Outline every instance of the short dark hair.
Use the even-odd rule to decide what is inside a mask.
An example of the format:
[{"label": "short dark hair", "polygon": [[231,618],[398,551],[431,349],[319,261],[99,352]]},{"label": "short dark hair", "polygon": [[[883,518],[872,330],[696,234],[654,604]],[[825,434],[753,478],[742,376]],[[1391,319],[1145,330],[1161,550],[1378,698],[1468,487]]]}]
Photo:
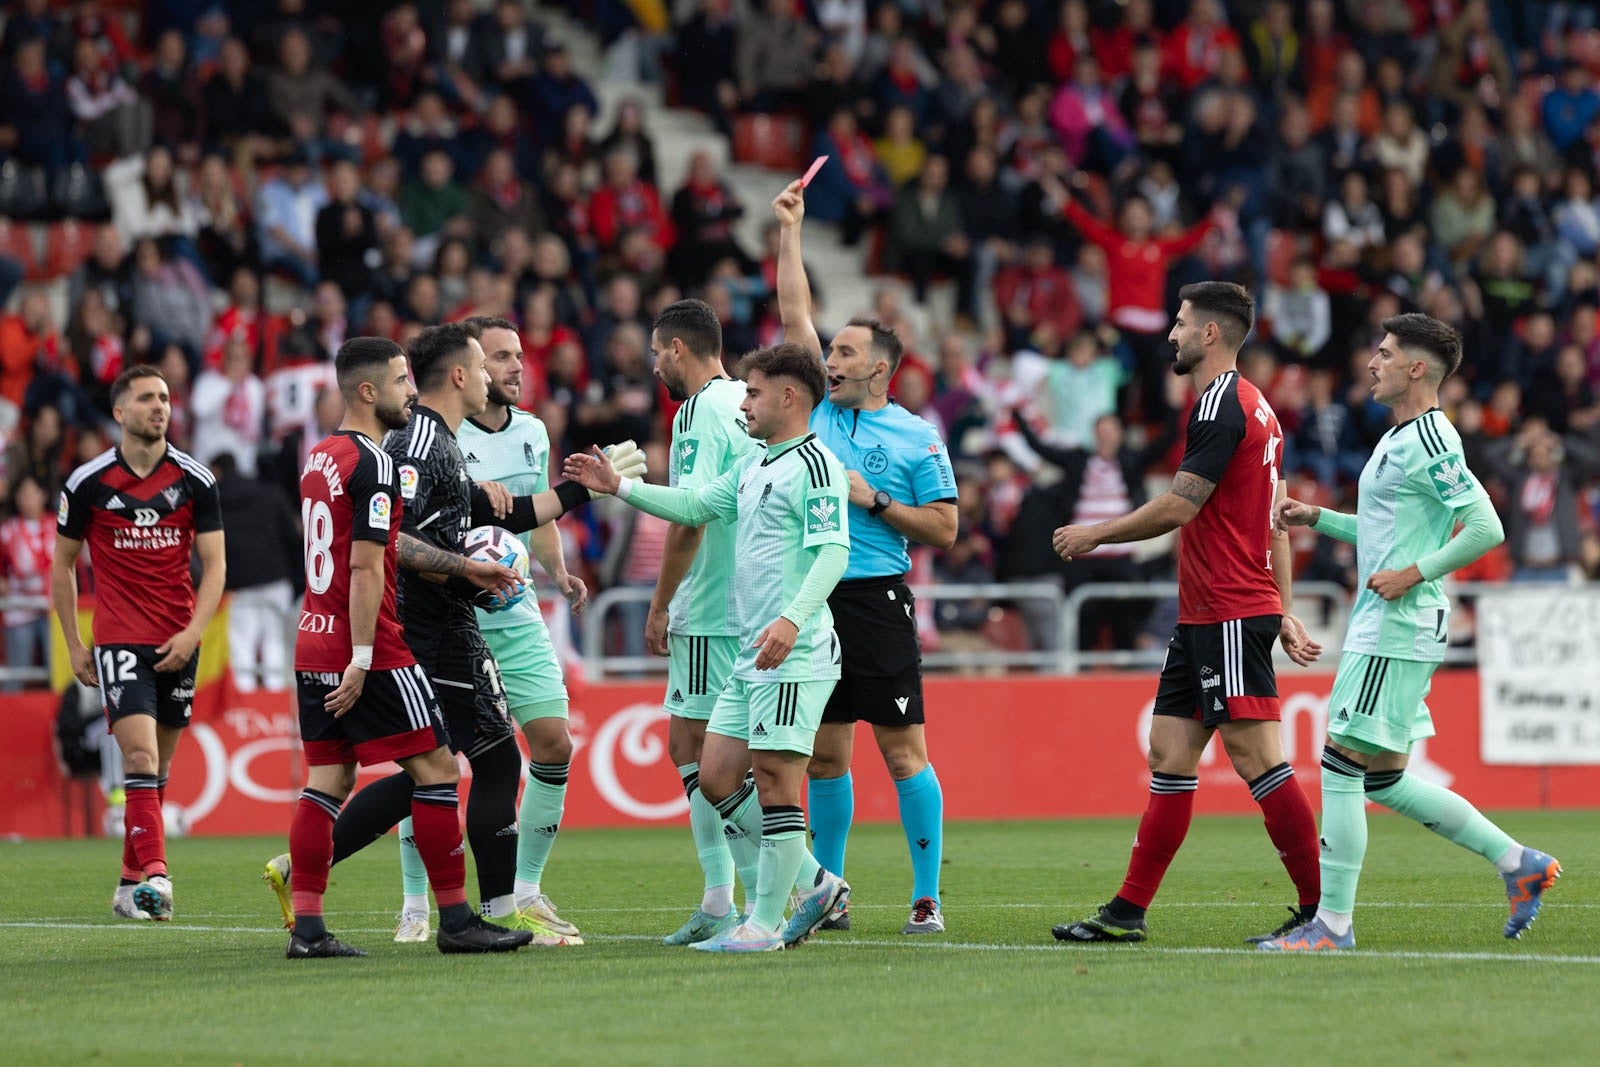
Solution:
[{"label": "short dark hair", "polygon": [[440,386],[450,368],[466,361],[471,340],[476,340],[465,327],[457,322],[426,327],[412,340],[408,352],[417,390],[430,390]]},{"label": "short dark hair", "polygon": [[1385,332],[1393,335],[1409,353],[1427,357],[1432,364],[1443,372],[1438,376],[1441,382],[1457,371],[1463,358],[1462,338],[1458,330],[1446,323],[1421,313],[1406,313],[1383,319],[1380,325]]},{"label": "short dark hair", "polygon": [[404,355],[404,351],[399,344],[387,338],[372,336],[360,336],[347,339],[340,347],[335,357],[336,378],[340,390],[348,399],[363,381],[373,381],[374,368],[386,368],[395,355]]},{"label": "short dark hair", "polygon": [[813,408],[826,395],[827,381],[821,360],[801,345],[791,342],[785,342],[755,350],[744,357],[740,366],[740,376],[747,378],[752,371],[759,371],[768,377],[783,377],[799,383],[811,394]]},{"label": "short dark hair", "polygon": [[870,316],[856,316],[847,321],[846,326],[866,328],[870,334],[869,354],[874,357],[887,360],[889,364],[889,375],[894,376],[904,355],[904,346],[896,332],[878,319]]},{"label": "short dark hair", "polygon": [[1203,313],[1218,323],[1225,344],[1236,349],[1242,344],[1253,328],[1255,320],[1254,302],[1248,290],[1234,282],[1206,281],[1183,286],[1179,292],[1180,301],[1188,302],[1194,311]]},{"label": "short dark hair", "polygon": [[474,315],[459,321],[458,325],[465,329],[470,337],[481,341],[483,333],[491,329],[504,329],[518,332],[514,323],[504,317],[485,315]]},{"label": "short dark hair", "polygon": [[720,356],[723,342],[721,326],[716,314],[709,304],[700,299],[683,299],[670,304],[661,311],[653,325],[653,330],[661,340],[678,339],[696,358],[713,359]]},{"label": "short dark hair", "polygon": [[114,407],[121,404],[132,387],[133,382],[142,378],[155,377],[166,383],[165,375],[155,365],[144,363],[131,366],[122,371],[113,382],[109,393],[111,405]]}]

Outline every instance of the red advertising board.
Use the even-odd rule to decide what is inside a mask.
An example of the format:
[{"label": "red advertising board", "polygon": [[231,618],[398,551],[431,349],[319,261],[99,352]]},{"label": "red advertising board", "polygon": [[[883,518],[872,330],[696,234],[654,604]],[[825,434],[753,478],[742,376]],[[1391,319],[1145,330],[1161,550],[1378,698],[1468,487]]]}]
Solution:
[{"label": "red advertising board", "polygon": [[[1144,808],[1148,778],[1143,744],[1155,683],[1149,675],[930,679],[926,689],[930,753],[942,780],[949,819],[999,819],[1137,815]],[[288,694],[238,694],[221,678],[213,678],[198,692],[194,723],[179,750],[167,799],[185,807],[192,832],[203,834],[285,833],[299,778],[294,716]],[[660,684],[587,685],[575,691],[572,718],[575,752],[563,826],[569,828],[683,822],[687,806],[667,751]],[[1600,807],[1600,776],[1587,767],[1487,766],[1479,758],[1477,674],[1452,671],[1437,675],[1430,699],[1439,733],[1415,752],[1414,770],[1453,787],[1486,809]],[[55,697],[30,696],[7,699],[8,744],[0,757],[0,835],[55,836],[65,833],[68,801],[49,742]],[[1314,801],[1331,675],[1287,673],[1282,677],[1285,750]],[[856,814],[863,821],[895,821],[897,798],[865,727],[857,743]],[[1202,763],[1198,808],[1202,813],[1244,813],[1258,810],[1215,742]],[[363,771],[363,779],[393,770],[389,767]]]}]

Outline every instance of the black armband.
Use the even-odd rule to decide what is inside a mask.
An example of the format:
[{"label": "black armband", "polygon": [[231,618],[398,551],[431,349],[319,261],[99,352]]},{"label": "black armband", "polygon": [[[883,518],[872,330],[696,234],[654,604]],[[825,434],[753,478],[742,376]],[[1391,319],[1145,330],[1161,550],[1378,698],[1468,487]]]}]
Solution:
[{"label": "black armband", "polygon": [[553,488],[562,506],[563,515],[589,503],[591,498],[587,489],[579,483],[571,481],[564,481]]}]

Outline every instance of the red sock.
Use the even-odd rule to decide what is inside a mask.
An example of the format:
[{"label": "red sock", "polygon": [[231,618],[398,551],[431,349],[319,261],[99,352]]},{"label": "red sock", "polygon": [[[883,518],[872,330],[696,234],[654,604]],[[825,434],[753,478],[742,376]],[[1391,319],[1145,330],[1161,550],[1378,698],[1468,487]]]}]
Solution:
[{"label": "red sock", "polygon": [[126,776],[125,837],[124,862],[131,855],[138,877],[165,876],[167,872],[164,848],[164,823],[159,802],[156,775],[130,774]]},{"label": "red sock", "polygon": [[292,876],[292,905],[295,916],[321,916],[333,851],[333,825],[341,805],[337,799],[315,790],[305,789],[295,807],[290,828],[290,852]]},{"label": "red sock", "polygon": [[415,840],[439,909],[466,904],[464,848],[460,827],[456,786],[452,785],[415,786],[411,810]]},{"label": "red sock", "polygon": [[126,813],[125,809],[125,831],[121,878],[137,882],[143,880],[143,872],[140,868],[133,848],[131,838],[127,835]]},{"label": "red sock", "polygon": [[1140,824],[1130,857],[1127,875],[1118,896],[1141,909],[1149,907],[1170,864],[1185,838],[1191,822],[1197,778],[1156,772],[1152,777],[1150,799]]},{"label": "red sock", "polygon": [[1297,888],[1301,907],[1315,907],[1320,899],[1320,851],[1315,819],[1312,809],[1289,764],[1285,761],[1249,783],[1253,796],[1263,811],[1265,826],[1285,868]]}]

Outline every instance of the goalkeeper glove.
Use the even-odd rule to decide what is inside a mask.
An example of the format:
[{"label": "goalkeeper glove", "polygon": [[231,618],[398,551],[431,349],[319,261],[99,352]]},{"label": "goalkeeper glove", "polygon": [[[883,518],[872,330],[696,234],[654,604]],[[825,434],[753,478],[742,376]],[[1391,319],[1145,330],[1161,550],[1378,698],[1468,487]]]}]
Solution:
[{"label": "goalkeeper glove", "polygon": [[[607,446],[602,450],[620,478],[629,478],[642,479],[647,472],[646,454],[631,440],[626,440],[617,444]],[[590,490],[590,499],[598,499],[603,495]]]}]

